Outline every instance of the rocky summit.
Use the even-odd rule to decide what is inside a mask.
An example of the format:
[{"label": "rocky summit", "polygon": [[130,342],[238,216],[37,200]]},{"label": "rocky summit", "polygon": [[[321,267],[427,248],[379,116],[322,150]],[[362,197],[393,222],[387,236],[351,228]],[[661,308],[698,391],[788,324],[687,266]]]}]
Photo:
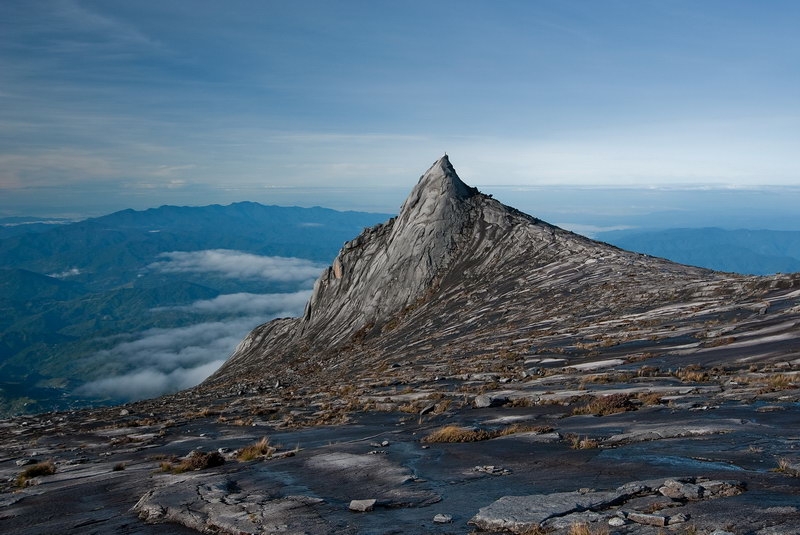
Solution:
[{"label": "rocky summit", "polygon": [[445,155],[422,176],[395,218],[367,230],[345,245],[317,281],[303,317],[276,320],[256,328],[238,347],[223,367],[200,386],[178,394],[119,407],[21,417],[0,422],[0,533],[330,533],[705,534],[800,535],[800,274],[754,277],[709,271],[629,252],[565,231],[509,207],[463,183]]}]

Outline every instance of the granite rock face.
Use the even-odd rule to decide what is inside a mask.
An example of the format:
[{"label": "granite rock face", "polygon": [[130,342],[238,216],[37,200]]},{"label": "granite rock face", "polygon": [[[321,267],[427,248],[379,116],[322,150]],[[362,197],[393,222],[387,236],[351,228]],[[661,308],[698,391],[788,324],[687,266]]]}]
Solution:
[{"label": "granite rock face", "polygon": [[486,210],[488,219],[502,219],[505,208],[462,182],[446,156],[433,164],[420,180],[402,206],[398,216],[382,224],[364,230],[362,234],[345,244],[337,256],[316,282],[302,319],[282,320],[259,327],[239,346],[229,362],[215,375],[215,379],[229,376],[259,354],[269,353],[272,346],[284,347],[288,343],[312,343],[317,347],[329,349],[343,344],[358,331],[370,330],[385,324],[399,312],[426,296],[453,263],[474,226],[476,214]]},{"label": "granite rock face", "polygon": [[[329,353],[393,330],[401,320],[420,308],[430,312],[433,302],[445,308],[456,307],[462,323],[446,322],[447,330],[438,334],[454,334],[473,330],[475,320],[463,323],[470,316],[480,315],[480,323],[501,321],[498,312],[480,306],[484,296],[500,300],[509,313],[518,307],[525,307],[536,292],[596,292],[601,299],[599,284],[612,278],[618,279],[632,306],[646,301],[652,291],[677,278],[684,279],[685,290],[691,291],[693,283],[718,279],[711,271],[685,266],[629,252],[568,232],[510,208],[462,182],[445,155],[422,176],[394,219],[368,229],[346,245],[317,281],[302,318],[276,320],[256,328],[208,383],[264,378],[265,370],[275,370],[274,362],[296,362],[298,355]],[[534,309],[527,312],[534,316],[545,312],[557,317],[558,310],[541,311]],[[440,319],[458,320],[446,309]],[[599,310],[607,308],[601,300],[594,303]],[[329,367],[331,363],[319,362],[320,366]]]},{"label": "granite rock face", "polygon": [[[103,532],[139,534],[246,533],[370,534],[379,533],[535,533],[572,534],[582,525],[594,533],[657,535],[661,533],[800,535],[797,429],[800,424],[800,274],[749,278],[690,267],[624,251],[569,233],[511,209],[463,184],[445,157],[423,176],[397,218],[368,230],[347,244],[319,280],[304,317],[279,319],[254,329],[219,373],[197,388],[120,407],[0,420],[0,532],[34,534]],[[178,472],[187,451],[224,453],[226,463]],[[55,473],[26,477],[29,461],[53,461]],[[269,438],[270,452],[250,461],[238,455]]]}]

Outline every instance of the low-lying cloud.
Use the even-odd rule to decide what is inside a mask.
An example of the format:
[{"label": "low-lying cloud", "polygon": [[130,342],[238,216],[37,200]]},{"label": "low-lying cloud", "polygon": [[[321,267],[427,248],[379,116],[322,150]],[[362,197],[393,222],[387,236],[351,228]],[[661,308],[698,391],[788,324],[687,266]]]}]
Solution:
[{"label": "low-lying cloud", "polygon": [[212,299],[196,301],[190,305],[176,307],[172,309],[200,313],[252,314],[270,314],[278,317],[299,316],[311,295],[312,289],[289,293],[258,294],[246,293],[224,294]]},{"label": "low-lying cloud", "polygon": [[187,326],[167,329],[155,328],[138,333],[136,339],[121,342],[110,349],[96,353],[93,358],[98,364],[102,378],[88,383],[76,389],[75,394],[79,395],[129,401],[154,397],[194,386],[203,381],[221,366],[239,343],[251,330],[260,324],[278,317],[295,317],[301,315],[311,290],[282,294],[258,294],[242,293],[221,295],[214,299],[198,301],[184,307],[174,307],[201,314],[210,313],[231,315],[229,319],[218,321],[206,321]]},{"label": "low-lying cloud", "polygon": [[154,368],[141,369],[124,375],[98,380],[84,385],[78,389],[77,393],[83,395],[105,397],[129,401],[155,397],[168,393],[174,392],[197,385],[209,376],[221,366],[225,360],[221,359],[192,368],[177,368],[169,372],[165,372]]},{"label": "low-lying cloud", "polygon": [[232,279],[253,280],[263,279],[281,282],[298,282],[317,279],[324,266],[309,260],[291,257],[261,256],[236,250],[214,249],[188,252],[182,251],[165,252],[159,255],[160,260],[149,265],[149,267],[166,273],[211,273]]}]

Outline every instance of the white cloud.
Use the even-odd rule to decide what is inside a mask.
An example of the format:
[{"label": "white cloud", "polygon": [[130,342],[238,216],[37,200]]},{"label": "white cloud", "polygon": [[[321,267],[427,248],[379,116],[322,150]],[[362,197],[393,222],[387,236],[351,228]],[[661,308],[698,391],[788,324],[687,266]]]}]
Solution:
[{"label": "white cloud", "polygon": [[261,279],[283,282],[301,282],[315,279],[319,276],[323,266],[309,260],[297,258],[261,256],[234,250],[217,249],[190,252],[174,251],[160,254],[161,261],[150,264],[150,268],[169,273],[214,273],[228,278],[254,280]]},{"label": "white cloud", "polygon": [[28,152],[13,154],[0,154],[0,189],[14,189],[53,184],[54,179],[63,183],[72,183],[83,180],[104,180],[119,176],[119,170],[114,160],[106,155],[80,149],[61,148],[57,149],[36,150]]},{"label": "white cloud", "polygon": [[85,395],[107,397],[129,400],[134,400],[154,397],[194,386],[201,382],[215,371],[224,363],[224,359],[214,361],[191,368],[178,368],[168,372],[152,368],[141,369],[124,375],[98,380],[87,384],[79,388],[77,393]]},{"label": "white cloud", "polygon": [[65,278],[81,274],[81,270],[75,267],[69,269],[62,272],[51,273],[47,275],[55,278]]},{"label": "white cloud", "polygon": [[302,312],[311,295],[312,290],[305,290],[292,293],[263,294],[241,293],[221,295],[213,299],[196,301],[190,305],[177,307],[173,309],[190,311],[200,313],[218,313],[254,315],[261,314],[270,314],[280,317],[299,316]]},{"label": "white cloud", "polygon": [[150,329],[138,334],[138,339],[124,341],[107,350],[98,352],[94,356],[103,377],[77,388],[75,394],[127,400],[136,400],[170,393],[197,385],[219,368],[242,339],[257,325],[274,318],[300,315],[310,295],[310,290],[283,294],[256,294],[242,293],[221,295],[214,299],[197,301],[191,305],[178,308],[200,313],[248,314],[242,317],[222,321],[206,322],[173,329]]},{"label": "white cloud", "polygon": [[250,316],[226,321],[206,322],[184,327],[169,329],[150,329],[139,334],[136,340],[122,342],[110,349],[98,352],[93,357],[98,364],[102,378],[88,383],[75,390],[77,395],[106,396],[118,399],[135,400],[169,393],[193,386],[201,382],[219,367],[248,332],[268,318]]}]

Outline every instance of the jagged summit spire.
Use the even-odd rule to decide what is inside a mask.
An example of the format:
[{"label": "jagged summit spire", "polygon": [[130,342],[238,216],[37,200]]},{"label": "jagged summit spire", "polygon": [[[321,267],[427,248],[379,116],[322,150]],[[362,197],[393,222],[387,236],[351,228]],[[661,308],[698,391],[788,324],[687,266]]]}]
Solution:
[{"label": "jagged summit spire", "polygon": [[401,208],[401,213],[408,209],[412,208],[422,201],[432,197],[447,197],[465,199],[477,194],[478,190],[467,185],[460,179],[446,153],[434,163],[421,177]]},{"label": "jagged summit spire", "polygon": [[336,344],[361,326],[381,324],[426,293],[458,253],[458,245],[464,238],[464,230],[476,219],[480,196],[477,190],[461,181],[446,155],[434,163],[420,179],[404,203],[397,218],[367,231],[343,247],[331,266],[316,283],[304,315],[302,334],[312,337],[315,332],[325,332],[331,342]]}]

